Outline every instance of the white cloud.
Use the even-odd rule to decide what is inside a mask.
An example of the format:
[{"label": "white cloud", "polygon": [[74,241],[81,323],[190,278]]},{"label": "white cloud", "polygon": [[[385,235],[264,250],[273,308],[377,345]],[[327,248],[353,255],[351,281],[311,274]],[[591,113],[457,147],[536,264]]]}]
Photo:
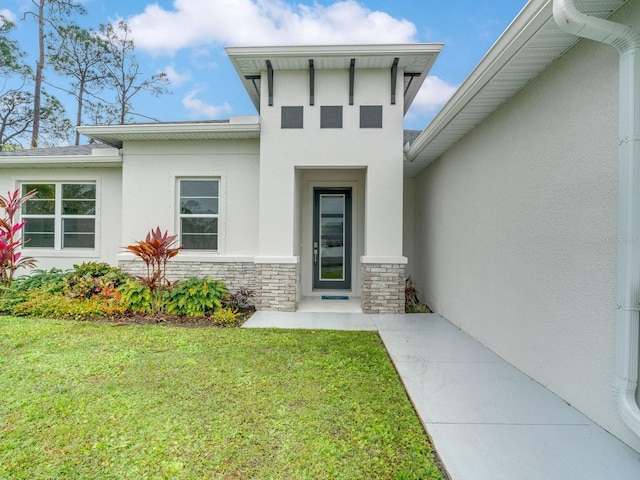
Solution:
[{"label": "white cloud", "polygon": [[183,106],[189,111],[191,119],[219,119],[222,117],[227,117],[232,111],[231,105],[225,102],[224,104],[219,106],[211,105],[195,97],[200,92],[196,89],[188,93],[182,100]]},{"label": "white cloud", "polygon": [[355,0],[342,0],[329,5],[312,4],[308,5],[293,5],[282,0],[175,0],[173,10],[165,10],[157,4],[149,4],[142,13],[127,19],[134,32],[137,47],[155,53],[174,53],[181,48],[198,47],[213,43],[228,45],[266,45],[376,43],[402,43],[415,41],[416,29],[415,24],[403,19],[396,19],[384,12],[369,10]]},{"label": "white cloud", "polygon": [[7,9],[0,9],[0,20],[0,25],[4,24],[4,23],[3,19],[11,22],[14,23],[16,22],[16,17],[14,13]]},{"label": "white cloud", "polygon": [[428,76],[422,86],[411,106],[410,110],[411,116],[420,116],[431,115],[437,112],[451,97],[454,94],[458,87],[450,84],[436,76]]},{"label": "white cloud", "polygon": [[179,73],[172,65],[168,65],[170,66],[165,67],[164,72],[167,76],[170,82],[171,86],[176,87],[180,86],[192,78],[190,72],[186,72],[183,74]]}]

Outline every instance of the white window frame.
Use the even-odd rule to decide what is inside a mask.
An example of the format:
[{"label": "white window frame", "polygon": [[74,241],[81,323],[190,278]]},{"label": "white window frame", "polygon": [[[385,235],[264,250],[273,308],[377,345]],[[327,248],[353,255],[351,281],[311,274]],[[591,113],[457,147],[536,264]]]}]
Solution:
[{"label": "white window frame", "polygon": [[[21,221],[27,221],[31,218],[54,218],[54,247],[31,247],[27,244],[22,244],[21,248],[33,254],[41,252],[46,253],[63,252],[67,253],[74,252],[84,255],[88,253],[92,256],[98,252],[99,240],[100,189],[98,180],[51,180],[38,179],[34,180],[23,180],[18,183],[17,187],[22,195],[24,185],[54,185],[55,190],[54,205],[54,215],[23,214],[21,208],[19,216]],[[62,185],[81,185],[87,184],[94,185],[96,190],[95,207],[95,211],[93,215],[62,215]],[[63,219],[94,219],[94,247],[63,247]],[[22,238],[24,241],[24,234]]]},{"label": "white window frame", "polygon": [[[182,218],[217,218],[217,249],[192,249],[184,248],[182,252],[189,255],[208,254],[221,254],[223,251],[223,212],[224,208],[223,197],[224,199],[223,178],[219,175],[175,175],[175,182],[176,220],[179,245],[183,245],[182,238],[183,234],[182,229]],[[218,185],[218,214],[181,214],[181,181],[215,181]]]}]

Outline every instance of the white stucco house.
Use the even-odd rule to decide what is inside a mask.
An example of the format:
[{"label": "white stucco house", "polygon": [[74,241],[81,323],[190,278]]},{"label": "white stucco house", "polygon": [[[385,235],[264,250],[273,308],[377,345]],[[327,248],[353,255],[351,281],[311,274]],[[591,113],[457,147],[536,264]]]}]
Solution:
[{"label": "white stucco house", "polygon": [[261,309],[295,310],[302,297],[337,294],[360,298],[364,313],[402,312],[404,279],[411,274],[429,306],[635,449],[640,452],[640,412],[638,404],[640,277],[640,2],[620,0],[531,0],[423,132],[403,132],[403,117],[441,50],[441,44],[228,48],[228,54],[255,105],[258,116],[232,118],[227,122],[169,123],[81,127],[80,132],[103,145],[0,153],[0,191],[38,186],[48,195],[23,213],[28,222],[29,254],[38,258],[40,268],[68,267],[83,260],[106,261],[134,271],[141,267],[121,249],[156,226],[177,233],[185,250],[171,262],[171,276],[212,275],[227,281],[231,288],[253,288]]}]

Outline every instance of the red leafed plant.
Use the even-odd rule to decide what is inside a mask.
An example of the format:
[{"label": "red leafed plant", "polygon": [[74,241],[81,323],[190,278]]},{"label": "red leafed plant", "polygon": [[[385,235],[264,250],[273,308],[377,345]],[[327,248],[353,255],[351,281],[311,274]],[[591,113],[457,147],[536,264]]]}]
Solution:
[{"label": "red leafed plant", "polygon": [[157,311],[161,310],[160,290],[171,285],[166,276],[166,266],[168,261],[179,253],[183,247],[174,247],[178,235],[169,235],[167,230],[163,234],[158,226],[147,234],[144,241],[139,241],[133,245],[126,246],[125,249],[141,259],[145,264],[147,269],[147,273],[146,277],[138,277],[145,286],[149,288],[151,294],[152,304],[152,310]]},{"label": "red leafed plant", "polygon": [[26,221],[15,223],[16,216],[21,206],[28,200],[37,195],[37,191],[33,190],[21,196],[18,189],[13,192],[9,191],[6,197],[0,195],[0,243],[0,286],[11,286],[15,271],[19,268],[31,268],[35,266],[36,260],[30,257],[22,256],[19,248],[21,244],[20,233],[23,229],[26,223]]}]

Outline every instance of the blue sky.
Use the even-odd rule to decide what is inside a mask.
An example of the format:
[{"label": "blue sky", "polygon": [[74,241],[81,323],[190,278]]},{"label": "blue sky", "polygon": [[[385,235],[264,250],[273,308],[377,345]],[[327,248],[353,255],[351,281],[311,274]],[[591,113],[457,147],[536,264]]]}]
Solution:
[{"label": "blue sky", "polygon": [[[428,79],[405,119],[405,128],[422,129],[470,72],[524,6],[527,0],[315,0],[158,0],[82,0],[89,14],[76,20],[84,27],[97,29],[98,25],[124,19],[132,26],[137,48],[137,57],[147,75],[163,71],[170,75],[172,93],[158,98],[139,96],[135,102],[136,110],[163,121],[222,119],[235,115],[254,115],[255,110],[223,50],[224,46],[366,43],[441,42],[445,45]],[[35,25],[32,21],[21,22],[22,13],[31,6],[30,0],[2,0],[0,13],[19,24],[13,36],[29,54],[35,54]],[[65,102],[68,112],[74,111],[72,102]],[[49,73],[52,83],[57,80]]]}]

